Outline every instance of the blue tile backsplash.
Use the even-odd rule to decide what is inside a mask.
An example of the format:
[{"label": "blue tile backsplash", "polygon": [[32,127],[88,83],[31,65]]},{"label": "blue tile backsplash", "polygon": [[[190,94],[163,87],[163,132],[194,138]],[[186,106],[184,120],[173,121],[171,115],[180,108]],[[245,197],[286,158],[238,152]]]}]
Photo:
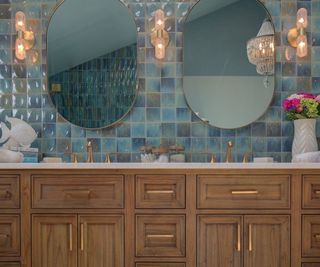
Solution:
[{"label": "blue tile backsplash", "polygon": [[[46,44],[46,29],[50,14],[56,4],[56,0],[0,0],[0,121],[7,116],[14,116],[28,121],[38,133],[38,138],[33,145],[39,148],[43,156],[61,156],[65,161],[70,161],[72,153],[76,153],[80,161],[86,160],[86,143],[91,140],[94,150],[94,160],[104,162],[106,153],[110,153],[111,161],[140,161],[139,147],[144,144],[156,146],[160,144],[169,145],[178,143],[185,146],[187,161],[200,162],[209,161],[213,152],[219,160],[224,160],[226,143],[230,140],[234,142],[234,160],[241,162],[244,152],[252,152],[254,156],[272,156],[277,161],[287,162],[291,160],[291,147],[293,136],[292,122],[287,121],[281,107],[282,99],[297,91],[310,91],[320,94],[320,0],[297,1],[293,0],[266,0],[265,4],[271,15],[276,29],[276,86],[273,102],[265,114],[257,121],[248,126],[239,129],[225,130],[206,125],[194,116],[187,106],[182,89],[183,65],[183,28],[185,16],[197,0],[123,0],[134,15],[137,24],[138,76],[139,93],[134,107],[127,117],[116,127],[110,129],[88,130],[72,125],[59,116],[49,100],[47,91]],[[19,10],[26,11],[29,26],[36,34],[36,44],[34,50],[39,56],[37,63],[32,63],[32,53],[28,53],[28,58],[24,62],[16,61],[13,52],[15,35],[14,28],[14,13]],[[309,57],[302,59],[297,59],[292,48],[288,45],[286,37],[287,30],[295,25],[296,10],[301,7],[307,7],[310,17],[310,25],[308,31],[310,50]],[[158,62],[154,57],[154,49],[150,43],[151,15],[158,8],[164,9],[167,17],[166,28],[170,35],[170,41],[165,60]],[[320,137],[320,122],[316,133]],[[292,54],[290,61],[285,57]]]}]

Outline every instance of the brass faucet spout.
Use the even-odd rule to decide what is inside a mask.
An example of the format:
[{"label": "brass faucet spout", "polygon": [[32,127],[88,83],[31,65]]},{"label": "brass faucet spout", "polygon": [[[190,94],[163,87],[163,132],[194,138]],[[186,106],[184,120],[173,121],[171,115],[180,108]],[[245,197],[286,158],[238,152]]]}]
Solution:
[{"label": "brass faucet spout", "polygon": [[227,144],[226,157],[226,163],[231,163],[232,161],[232,157],[231,150],[233,145],[231,141],[230,140]]},{"label": "brass faucet spout", "polygon": [[94,162],[93,155],[93,149],[91,141],[90,140],[87,144],[87,161],[88,163],[92,163]]}]

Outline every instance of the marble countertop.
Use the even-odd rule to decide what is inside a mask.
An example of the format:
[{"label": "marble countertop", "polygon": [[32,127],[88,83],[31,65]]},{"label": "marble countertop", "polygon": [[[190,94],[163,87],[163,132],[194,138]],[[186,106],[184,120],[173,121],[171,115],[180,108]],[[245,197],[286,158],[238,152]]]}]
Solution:
[{"label": "marble countertop", "polygon": [[208,163],[150,163],[146,164],[142,163],[39,163],[35,164],[29,163],[0,163],[0,170],[3,169],[320,169],[320,163],[214,163],[216,164]]}]

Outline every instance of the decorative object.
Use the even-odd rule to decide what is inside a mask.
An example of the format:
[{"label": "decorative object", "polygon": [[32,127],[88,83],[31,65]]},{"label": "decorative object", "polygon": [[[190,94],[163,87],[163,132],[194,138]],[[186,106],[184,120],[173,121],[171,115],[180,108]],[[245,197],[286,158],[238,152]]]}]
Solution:
[{"label": "decorative object", "polygon": [[320,114],[320,95],[318,96],[308,93],[298,93],[290,96],[283,101],[283,107],[287,114],[288,119],[294,120],[294,138],[292,148],[292,156],[294,159],[296,155],[309,152],[314,152],[318,150],[318,146],[316,136],[316,118],[318,118]]},{"label": "decorative object", "polygon": [[299,154],[295,155],[295,156],[292,160],[292,162],[296,162],[296,163],[300,162],[311,163],[320,163],[320,151],[315,151],[317,152],[311,152]]},{"label": "decorative object", "polygon": [[182,163],[185,162],[185,157],[184,150],[185,152],[185,147],[181,145],[174,145],[169,147],[169,156],[170,162],[178,163]]},{"label": "decorative object", "polygon": [[[26,51],[28,51],[32,48],[33,48],[35,41],[34,32],[26,29],[26,15],[22,11],[18,11],[15,15],[15,28],[17,32],[17,36],[15,44],[15,52],[16,58],[20,60],[24,60],[26,57]],[[32,61],[37,61],[37,56],[35,52],[34,52]]]},{"label": "decorative object", "polygon": [[141,162],[144,163],[150,163],[155,161],[155,156],[152,152],[152,147],[150,146],[142,146],[141,148],[140,146],[141,158]]},{"label": "decorative object", "polygon": [[264,20],[264,21],[256,37],[250,39],[247,43],[247,52],[248,58],[250,63],[256,65],[256,70],[258,74],[265,76],[264,83],[265,87],[269,87],[270,83],[267,77],[274,74],[274,53],[275,49],[274,40],[274,29],[270,19],[268,18]]},{"label": "decorative object", "polygon": [[7,126],[5,122],[1,122],[1,134],[0,143],[2,146],[0,149],[0,163],[14,163],[23,162],[24,158],[24,154],[19,151],[27,153],[28,162],[32,157],[32,162],[37,162],[37,156],[33,156],[38,153],[34,150],[29,148],[32,142],[36,139],[37,135],[33,128],[28,124],[20,119],[14,118],[6,118],[6,122],[10,124],[10,130]]},{"label": "decorative object", "polygon": [[292,47],[297,48],[296,55],[301,58],[308,56],[308,45],[307,38],[306,29],[308,25],[308,13],[307,9],[303,8],[300,8],[297,12],[297,18],[296,27],[290,29],[287,37],[288,41]]},{"label": "decorative object", "polygon": [[152,32],[151,37],[151,42],[152,44],[155,48],[155,57],[160,60],[165,58],[165,50],[169,43],[169,35],[167,31],[165,29],[165,22],[164,17],[165,15],[163,10],[159,9],[155,12],[155,26]]}]

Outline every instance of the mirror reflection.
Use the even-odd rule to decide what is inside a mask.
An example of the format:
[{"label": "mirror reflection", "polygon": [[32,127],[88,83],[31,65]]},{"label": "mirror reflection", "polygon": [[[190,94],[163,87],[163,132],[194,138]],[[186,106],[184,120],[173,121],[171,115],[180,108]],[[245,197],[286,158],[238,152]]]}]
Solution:
[{"label": "mirror reflection", "polygon": [[53,103],[62,117],[74,124],[86,128],[100,128],[112,125],[126,115],[132,106],[137,92],[137,58],[136,35],[136,24],[129,10],[118,0],[65,0],[56,10],[53,14],[47,31],[48,73],[48,88]]},{"label": "mirror reflection", "polygon": [[241,127],[249,124],[263,115],[272,100],[274,89],[274,29],[268,13],[262,4],[255,0],[200,0],[191,11],[187,18],[184,33],[184,90],[186,98],[188,104],[198,117],[216,127],[228,129]]}]

